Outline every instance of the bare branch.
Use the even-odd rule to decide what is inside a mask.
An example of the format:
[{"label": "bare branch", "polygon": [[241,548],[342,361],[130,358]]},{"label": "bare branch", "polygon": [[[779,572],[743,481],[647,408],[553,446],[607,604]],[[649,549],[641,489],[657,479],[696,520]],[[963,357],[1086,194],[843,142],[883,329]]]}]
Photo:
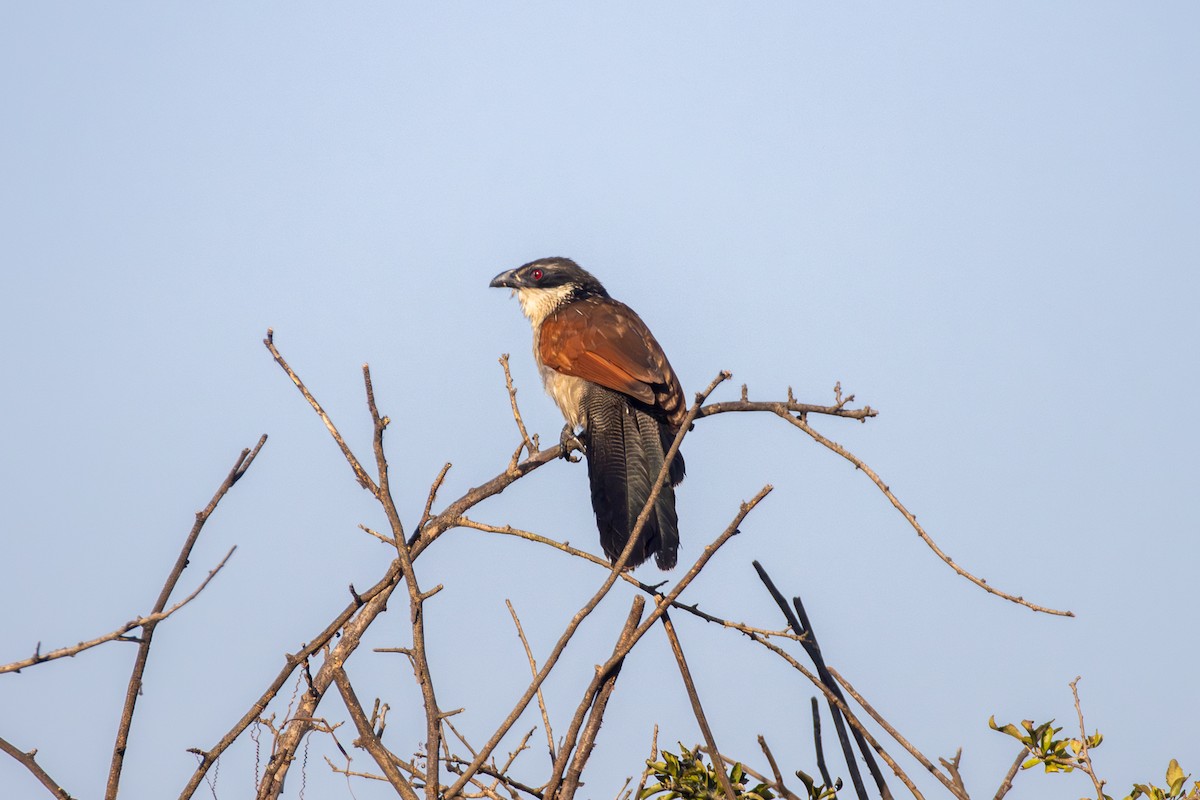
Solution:
[{"label": "bare branch", "polygon": [[[456,527],[468,528],[486,532],[512,536],[545,545],[600,566],[607,570],[611,570],[611,564],[608,560],[553,539],[507,525],[497,526],[484,523],[465,517],[459,517],[456,521]],[[788,630],[776,630],[756,627],[719,617],[700,610],[697,603],[688,605],[675,600],[671,607],[688,613],[708,622],[745,633],[755,633],[767,637],[780,637],[802,642],[803,637]],[[658,597],[658,587],[640,582],[630,571],[624,571],[621,576],[623,580],[651,596]]]},{"label": "bare branch", "polygon": [[345,442],[339,431],[323,408],[311,393],[297,374],[288,364],[275,346],[273,339],[273,329],[269,329],[263,342],[275,360],[293,382],[321,419],[337,444],[354,472],[357,480],[362,487],[377,495],[378,490],[374,482]]},{"label": "bare branch", "polygon": [[1077,686],[1082,676],[1078,676],[1069,684],[1074,700],[1074,705],[1077,715],[1080,732],[1080,742],[1081,750],[1076,759],[1091,779],[1097,794],[1098,800],[1105,800],[1103,788],[1106,781],[1099,779],[1095,773],[1089,753],[1088,741]]},{"label": "bare branch", "polygon": [[[646,762],[651,763],[657,760],[658,750],[657,746],[658,726],[656,723],[653,729],[650,758]],[[639,800],[645,785],[648,774],[648,770],[644,768],[636,789],[632,795],[633,800]]]},{"label": "bare branch", "polygon": [[[151,613],[156,614],[163,612],[188,562],[192,549],[204,526],[228,491],[246,473],[268,438],[264,433],[252,449],[243,449],[230,471],[205,508],[197,513],[194,525],[186,538],[175,563],[162,588]],[[146,622],[142,629],[138,651],[131,674],[115,740],[105,795],[106,800],[115,800],[118,790],[130,728],[137,700],[141,693],[142,679],[147,663],[154,632],[159,622]]]},{"label": "bare branch", "polygon": [[994,796],[993,800],[1003,800],[1004,796],[1012,789],[1012,783],[1022,764],[1029,753],[1028,748],[1022,747],[1006,774],[1004,779]]},{"label": "bare branch", "polygon": [[125,636],[131,630],[164,620],[194,600],[225,565],[236,549],[235,545],[189,596],[160,612],[148,615],[129,621],[117,629],[101,636],[72,646],[60,648],[46,653],[40,653],[40,643],[33,656],[23,660],[0,666],[0,674],[11,672],[19,672],[25,668],[49,661],[65,657],[73,657],[81,652],[114,640],[138,643],[141,639]]},{"label": "bare branch", "polygon": [[452,466],[451,462],[446,462],[433,482],[431,486],[423,512],[422,516],[414,529],[414,537],[419,536],[421,530],[430,517],[431,509],[437,494],[449,470]]},{"label": "bare branch", "polygon": [[[535,679],[538,673],[536,662],[516,612],[510,600],[506,599],[505,601],[526,654],[532,675]],[[539,687],[536,696],[547,740],[548,751],[552,764],[556,761],[556,754],[552,730],[542,692]]]},{"label": "bare branch", "polygon": [[35,760],[37,749],[25,753],[0,736],[0,749],[9,755],[28,769],[39,782],[58,800],[73,800],[72,796],[55,781],[45,771]]},{"label": "bare branch", "polygon": [[[608,700],[623,665],[624,657],[623,656],[602,667],[598,667],[581,700],[564,737],[549,780],[544,791],[547,797],[569,800],[577,789],[580,777],[592,750]],[[613,650],[615,657],[629,641],[641,618],[646,603],[641,596],[635,596],[629,613]],[[586,714],[587,726],[580,738],[580,731]],[[570,768],[566,768],[569,757],[571,759]]]},{"label": "bare branch", "polygon": [[775,411],[779,416],[806,433],[817,442],[851,462],[869,478],[908,522],[925,544],[945,563],[957,573],[989,593],[1026,607],[1036,612],[1069,617],[1075,616],[1070,610],[1057,610],[1032,603],[1020,596],[1016,596],[993,587],[985,579],[979,578],[962,568],[941,549],[918,522],[915,517],[898,499],[887,484],[863,461],[841,445],[824,436],[809,425],[803,416],[797,417],[785,411]]},{"label": "bare branch", "polygon": [[[593,597],[572,619],[542,667],[537,679],[533,681],[508,717],[499,727],[489,742],[447,794],[447,798],[454,798],[466,783],[467,777],[477,769],[527,706],[536,690],[553,668],[562,652],[582,621],[595,607],[615,582],[618,573],[615,569]],[[615,653],[603,669],[608,670],[619,657],[623,657],[640,639],[703,568],[724,543],[738,532],[738,527],[747,514],[771,491],[772,487],[768,485],[749,501],[742,504],[730,525],[711,544],[707,546],[691,569],[683,575],[671,592],[657,601],[656,607],[634,633],[630,641],[620,654]],[[617,567],[623,566],[619,558]]]},{"label": "bare branch", "polygon": [[698,724],[705,739],[710,755],[716,768],[719,781],[728,800],[736,800],[735,793],[726,771],[725,764],[709,725],[689,670],[682,647],[668,613],[664,611],[660,620],[665,630],[680,671],[688,697]]},{"label": "bare branch", "polygon": [[418,796],[411,783],[403,777],[393,760],[393,756],[384,746],[377,736],[357,697],[346,673],[341,666],[333,671],[333,677],[343,701],[359,733],[359,737],[353,743],[363,748],[371,755],[383,772],[388,781],[404,800],[418,800]]},{"label": "bare branch", "polygon": [[842,687],[875,721],[919,763],[934,776],[953,794],[961,800],[969,800],[964,789],[949,778],[935,766],[915,747],[880,715],[860,693],[832,667],[827,667],[828,671]]},{"label": "bare branch", "polygon": [[[499,361],[504,371],[506,388],[509,396],[512,413],[520,434],[523,448],[531,456],[537,453],[537,444],[533,441],[528,433],[519,410],[516,398],[517,391],[514,385],[509,367],[509,354],[505,353],[500,356]],[[514,468],[521,452],[521,447],[514,453],[512,465]]]},{"label": "bare branch", "polygon": [[904,771],[862,724],[845,703],[833,691],[814,674],[809,671],[793,657],[776,644],[755,635],[750,635],[752,640],[772,651],[807,678],[824,694],[829,702],[839,710],[846,720],[869,744],[891,769],[917,800],[923,800],[923,796]]},{"label": "bare branch", "polygon": [[[775,758],[766,741],[764,736],[758,735],[757,740],[766,758],[774,776],[775,787],[782,795],[790,800],[800,800],[797,796],[787,788]],[[825,785],[830,785],[827,780]]]}]

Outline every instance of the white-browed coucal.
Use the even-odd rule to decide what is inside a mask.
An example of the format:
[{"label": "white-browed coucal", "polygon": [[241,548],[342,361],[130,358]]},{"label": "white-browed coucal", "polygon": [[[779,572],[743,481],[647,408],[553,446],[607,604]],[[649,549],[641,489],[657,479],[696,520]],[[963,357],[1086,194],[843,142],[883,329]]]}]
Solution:
[{"label": "white-browed coucal", "polygon": [[[570,259],[556,257],[537,260],[496,276],[489,286],[512,288],[533,328],[533,353],[546,390],[562,411],[568,426],[563,438],[579,430],[588,466],[592,502],[605,555],[615,562],[625,547],[687,411],[681,386],[664,352],[643,321],[631,308],[611,298],[600,282]],[[686,473],[682,454],[677,454],[627,567],[635,567],[653,556],[659,569],[668,570],[676,565],[679,537],[674,490]]]}]

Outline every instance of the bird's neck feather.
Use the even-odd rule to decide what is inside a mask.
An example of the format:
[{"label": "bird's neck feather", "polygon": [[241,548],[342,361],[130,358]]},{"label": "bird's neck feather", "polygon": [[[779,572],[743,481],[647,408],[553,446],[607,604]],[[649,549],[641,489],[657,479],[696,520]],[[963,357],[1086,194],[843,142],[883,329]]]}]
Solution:
[{"label": "bird's neck feather", "polygon": [[536,332],[547,316],[560,306],[570,301],[575,293],[575,287],[569,284],[551,288],[520,288],[516,293],[523,312],[530,321]]}]

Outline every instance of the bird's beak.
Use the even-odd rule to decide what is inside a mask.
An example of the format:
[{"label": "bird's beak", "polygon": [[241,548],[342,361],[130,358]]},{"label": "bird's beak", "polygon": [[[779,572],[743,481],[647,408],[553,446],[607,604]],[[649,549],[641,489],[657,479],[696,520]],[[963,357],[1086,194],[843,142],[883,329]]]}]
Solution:
[{"label": "bird's beak", "polygon": [[519,288],[523,285],[515,273],[518,272],[515,269],[503,272],[494,277],[488,285],[492,288],[510,288],[515,289]]}]

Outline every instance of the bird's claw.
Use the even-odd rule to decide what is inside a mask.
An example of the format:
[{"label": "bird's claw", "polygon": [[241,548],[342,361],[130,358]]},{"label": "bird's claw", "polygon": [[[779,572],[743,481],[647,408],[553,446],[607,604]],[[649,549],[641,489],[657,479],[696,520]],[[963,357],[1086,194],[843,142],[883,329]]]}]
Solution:
[{"label": "bird's claw", "polygon": [[585,453],[585,449],[583,443],[575,433],[572,427],[568,424],[563,429],[560,437],[561,457],[571,462],[576,463],[581,460],[580,456],[573,455],[574,452]]}]

